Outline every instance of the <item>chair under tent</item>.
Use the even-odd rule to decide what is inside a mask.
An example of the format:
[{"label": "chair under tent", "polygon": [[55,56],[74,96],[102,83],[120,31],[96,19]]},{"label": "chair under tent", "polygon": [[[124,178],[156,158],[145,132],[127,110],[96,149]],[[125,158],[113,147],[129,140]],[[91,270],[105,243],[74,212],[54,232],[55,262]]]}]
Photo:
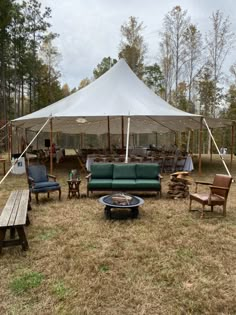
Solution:
[{"label": "chair under tent", "polygon": [[173,168],[175,168],[175,172],[178,171],[183,171],[186,163],[187,157],[183,156],[178,156],[176,159],[175,163],[175,167]]}]

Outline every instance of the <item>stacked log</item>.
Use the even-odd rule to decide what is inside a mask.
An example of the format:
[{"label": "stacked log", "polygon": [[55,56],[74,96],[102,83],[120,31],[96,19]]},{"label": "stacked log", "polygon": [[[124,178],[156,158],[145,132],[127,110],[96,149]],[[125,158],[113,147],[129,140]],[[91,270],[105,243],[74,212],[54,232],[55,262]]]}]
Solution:
[{"label": "stacked log", "polygon": [[169,189],[167,193],[167,196],[174,199],[183,198],[185,198],[189,196],[189,185],[193,184],[192,183],[192,179],[189,175],[189,172],[176,172],[170,175],[170,182],[168,183],[168,187]]}]

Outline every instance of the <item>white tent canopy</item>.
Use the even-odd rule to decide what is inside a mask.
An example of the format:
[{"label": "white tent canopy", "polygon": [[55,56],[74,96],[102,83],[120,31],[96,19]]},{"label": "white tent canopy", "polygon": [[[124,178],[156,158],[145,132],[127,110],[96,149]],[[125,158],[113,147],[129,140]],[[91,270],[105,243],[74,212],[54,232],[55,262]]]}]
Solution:
[{"label": "white tent canopy", "polygon": [[[128,125],[126,121],[128,117],[131,117],[130,133],[148,133],[155,132],[162,133],[172,131],[183,131],[187,128],[198,129],[201,116],[182,111],[172,106],[159,97],[140,80],[132,71],[123,59],[122,59],[102,76],[84,88],[61,100],[40,110],[14,120],[13,125],[37,131],[50,116],[53,118],[53,131],[74,134],[78,133],[97,134],[107,133],[108,123],[109,116],[110,133],[119,134],[121,130],[121,117],[124,117],[124,134]],[[49,131],[49,126],[44,127],[44,131]]]},{"label": "white tent canopy", "polygon": [[[37,131],[41,130],[43,126],[45,132],[52,131],[51,127],[53,126],[53,131],[71,134],[87,133],[88,134],[98,134],[111,133],[115,134],[126,133],[127,126],[127,122],[131,117],[130,133],[152,133],[150,132],[163,133],[173,131],[181,131],[197,129],[204,127],[200,122],[204,117],[182,111],[172,106],[158,96],[150,89],[136,76],[123,59],[122,59],[102,76],[84,88],[69,96],[57,102],[42,109],[12,121],[13,126],[20,127],[28,130]],[[206,127],[215,128],[231,126],[232,122],[228,120],[212,119],[207,119]],[[52,124],[45,124],[50,116]]]}]

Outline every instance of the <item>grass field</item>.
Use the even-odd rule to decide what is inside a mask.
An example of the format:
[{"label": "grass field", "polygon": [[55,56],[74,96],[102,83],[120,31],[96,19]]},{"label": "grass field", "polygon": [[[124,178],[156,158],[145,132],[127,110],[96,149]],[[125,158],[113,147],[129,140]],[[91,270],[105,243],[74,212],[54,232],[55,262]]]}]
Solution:
[{"label": "grass field", "polygon": [[[98,195],[88,198],[67,200],[67,181],[68,170],[76,167],[76,160],[72,160],[55,166],[54,173],[62,186],[62,202],[58,201],[58,193],[53,193],[49,200],[43,195],[39,195],[40,203],[36,205],[34,196],[31,204],[33,209],[29,214],[31,223],[26,229],[30,249],[24,253],[20,247],[4,248],[0,260],[0,314],[28,314],[46,315],[50,314],[75,315],[80,314],[103,315],[114,315],[209,314],[236,314],[236,183],[232,184],[227,207],[227,216],[222,218],[220,208],[216,208],[213,213],[207,213],[204,219],[199,219],[199,212],[188,212],[188,199],[171,200],[166,197],[169,175],[164,175],[163,184],[163,197],[159,200],[153,195],[142,195],[146,203],[140,207],[140,215],[138,219],[116,220],[108,220],[104,219],[103,206],[97,201]],[[0,207],[4,206],[11,190],[27,187],[26,175],[9,175],[0,188]],[[202,180],[212,180],[216,173],[226,173],[221,162],[216,156],[211,164],[208,157],[203,157],[203,169]],[[86,179],[82,177],[81,192],[86,194]],[[201,179],[195,170],[192,175],[193,179]],[[236,162],[234,161],[232,176],[236,176]],[[229,157],[225,157],[228,164]],[[189,190],[194,189],[193,184]]]}]

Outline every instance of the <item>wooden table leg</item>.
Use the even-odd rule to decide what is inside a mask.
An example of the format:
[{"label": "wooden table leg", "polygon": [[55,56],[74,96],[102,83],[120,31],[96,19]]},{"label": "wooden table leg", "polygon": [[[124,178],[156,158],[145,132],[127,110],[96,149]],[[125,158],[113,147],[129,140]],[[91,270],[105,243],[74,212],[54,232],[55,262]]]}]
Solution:
[{"label": "wooden table leg", "polygon": [[26,251],[29,248],[27,239],[25,233],[24,228],[23,226],[20,226],[16,227],[19,237],[21,245],[22,245],[22,249]]},{"label": "wooden table leg", "polygon": [[10,229],[10,239],[14,239],[15,237],[15,229],[16,228],[12,227]]},{"label": "wooden table leg", "polygon": [[6,228],[2,228],[1,230],[0,228],[0,254],[1,254],[4,241],[6,232]]},{"label": "wooden table leg", "polygon": [[26,225],[27,227],[30,223],[29,217],[27,212],[26,221]]}]

